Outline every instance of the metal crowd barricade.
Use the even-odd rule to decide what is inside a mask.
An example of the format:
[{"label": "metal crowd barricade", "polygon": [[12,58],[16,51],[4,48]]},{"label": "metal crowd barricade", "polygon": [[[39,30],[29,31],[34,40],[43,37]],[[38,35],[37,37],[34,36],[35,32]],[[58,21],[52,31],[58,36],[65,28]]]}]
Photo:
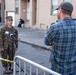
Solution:
[{"label": "metal crowd barricade", "polygon": [[[30,60],[27,59],[25,58],[20,56],[15,56],[15,58],[14,58],[14,65],[13,66],[14,69],[13,69],[13,75],[49,75],[50,74],[50,75],[62,75],[43,66],[36,63]],[[34,68],[32,68],[33,65],[35,67],[35,70],[36,70],[35,74],[32,74],[32,69],[34,69]],[[39,68],[40,70],[44,71],[42,72],[43,74],[39,74]],[[29,71],[27,70],[27,63],[29,64]],[[17,70],[17,66],[18,66],[18,74],[16,70]],[[21,62],[24,62],[22,63],[23,66],[21,66]],[[21,71],[23,71],[23,74],[21,74]],[[29,72],[29,74],[27,74],[27,71]],[[46,71],[48,74],[46,74]],[[18,65],[16,66],[16,65]],[[18,61],[17,60],[18,60]]]}]

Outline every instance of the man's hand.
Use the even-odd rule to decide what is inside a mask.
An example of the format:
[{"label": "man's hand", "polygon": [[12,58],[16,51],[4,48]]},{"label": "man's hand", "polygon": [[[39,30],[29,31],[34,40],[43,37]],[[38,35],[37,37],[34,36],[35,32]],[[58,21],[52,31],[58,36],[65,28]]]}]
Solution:
[{"label": "man's hand", "polygon": [[52,42],[50,42],[49,45],[52,46]]}]

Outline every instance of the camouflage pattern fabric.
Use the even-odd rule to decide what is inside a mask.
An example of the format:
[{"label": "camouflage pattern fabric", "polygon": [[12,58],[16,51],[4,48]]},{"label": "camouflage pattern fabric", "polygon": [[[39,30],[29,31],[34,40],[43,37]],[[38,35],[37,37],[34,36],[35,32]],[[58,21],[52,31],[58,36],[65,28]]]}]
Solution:
[{"label": "camouflage pattern fabric", "polygon": [[[3,49],[5,49],[1,51],[1,57],[6,59],[13,60],[15,53],[16,48],[18,48],[18,32],[13,26],[10,28],[9,29],[6,25],[5,27],[1,28],[0,33],[0,48]],[[6,67],[7,66],[7,62],[2,61],[3,67]]]}]

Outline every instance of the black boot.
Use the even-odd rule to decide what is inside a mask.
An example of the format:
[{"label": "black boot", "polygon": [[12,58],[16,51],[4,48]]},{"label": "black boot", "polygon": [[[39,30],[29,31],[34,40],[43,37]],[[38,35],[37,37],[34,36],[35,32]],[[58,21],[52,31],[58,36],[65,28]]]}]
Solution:
[{"label": "black boot", "polygon": [[11,62],[9,65],[9,70],[12,71],[13,71],[13,67]]},{"label": "black boot", "polygon": [[8,70],[13,71],[13,68],[11,67],[8,68],[10,69]]}]

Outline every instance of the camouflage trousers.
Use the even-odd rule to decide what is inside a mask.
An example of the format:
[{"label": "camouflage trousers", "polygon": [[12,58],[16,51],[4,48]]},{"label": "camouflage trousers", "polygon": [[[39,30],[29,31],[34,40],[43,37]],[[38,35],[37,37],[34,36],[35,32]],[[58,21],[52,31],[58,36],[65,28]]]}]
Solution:
[{"label": "camouflage trousers", "polygon": [[[5,59],[12,60],[13,60],[15,53],[15,49],[11,49],[13,48],[11,47],[7,48],[4,48],[4,51],[1,52],[1,57]],[[8,62],[2,61],[2,65],[3,67],[7,67],[8,65]],[[11,65],[11,63],[9,63],[10,67]]]}]

